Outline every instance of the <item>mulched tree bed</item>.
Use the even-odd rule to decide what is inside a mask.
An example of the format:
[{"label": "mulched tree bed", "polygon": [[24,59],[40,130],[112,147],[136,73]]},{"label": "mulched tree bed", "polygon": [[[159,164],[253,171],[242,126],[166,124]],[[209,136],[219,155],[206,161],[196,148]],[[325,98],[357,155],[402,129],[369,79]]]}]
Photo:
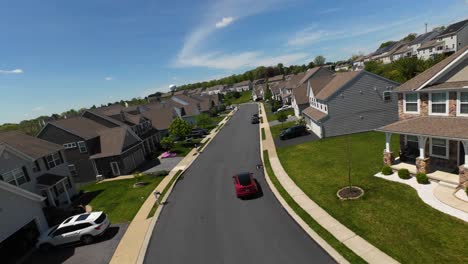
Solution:
[{"label": "mulched tree bed", "polygon": [[364,195],[364,191],[362,188],[355,186],[350,186],[352,187],[347,186],[343,188],[339,190],[338,189],[337,195],[339,199],[343,200],[347,200],[358,199]]}]

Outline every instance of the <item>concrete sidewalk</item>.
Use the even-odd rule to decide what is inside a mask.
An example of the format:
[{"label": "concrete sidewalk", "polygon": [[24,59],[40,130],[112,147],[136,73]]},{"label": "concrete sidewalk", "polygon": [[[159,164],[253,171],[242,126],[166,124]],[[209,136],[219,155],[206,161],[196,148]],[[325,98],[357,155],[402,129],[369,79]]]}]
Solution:
[{"label": "concrete sidewalk", "polygon": [[[282,166],[277,154],[276,149],[268,122],[260,123],[260,129],[264,128],[266,136],[266,139],[262,141],[262,150],[268,150],[271,166],[281,184],[298,205],[302,207],[309,215],[338,240],[362,258],[369,263],[398,263],[398,262],[353,232],[330,215],[306,195],[295,183],[286,172]],[[310,227],[303,222],[300,223],[298,222],[305,230]],[[261,104],[262,115],[265,116],[265,109],[263,104]]]},{"label": "concrete sidewalk", "polygon": [[[114,253],[110,262],[112,264],[122,264],[137,263],[139,259],[143,259],[139,254],[146,251],[142,250],[146,243],[145,242],[148,231],[151,233],[154,226],[153,220],[158,217],[158,214],[161,210],[162,206],[159,206],[158,210],[153,217],[147,218],[156,201],[155,195],[151,194],[146,200],[141,207],[131,222],[127,230]],[[200,152],[194,148],[180,161],[160,183],[155,189],[153,193],[157,191],[162,192],[175,176],[179,170],[185,171],[195,160],[199,155]],[[202,141],[202,143],[209,141],[219,133],[215,127]],[[219,123],[225,123],[227,119],[235,113],[234,110]],[[166,196],[167,197],[171,191],[167,191]],[[202,148],[205,149],[209,142]]]}]

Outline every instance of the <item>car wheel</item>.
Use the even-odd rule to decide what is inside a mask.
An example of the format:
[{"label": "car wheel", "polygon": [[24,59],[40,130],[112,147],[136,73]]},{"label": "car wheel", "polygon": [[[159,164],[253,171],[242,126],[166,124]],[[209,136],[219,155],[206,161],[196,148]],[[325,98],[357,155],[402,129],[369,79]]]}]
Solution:
[{"label": "car wheel", "polygon": [[49,243],[45,243],[43,244],[42,244],[39,246],[40,250],[45,252],[50,250],[52,247],[53,246]]},{"label": "car wheel", "polygon": [[92,243],[94,241],[94,237],[90,235],[85,235],[81,237],[81,241],[85,244],[87,245]]}]

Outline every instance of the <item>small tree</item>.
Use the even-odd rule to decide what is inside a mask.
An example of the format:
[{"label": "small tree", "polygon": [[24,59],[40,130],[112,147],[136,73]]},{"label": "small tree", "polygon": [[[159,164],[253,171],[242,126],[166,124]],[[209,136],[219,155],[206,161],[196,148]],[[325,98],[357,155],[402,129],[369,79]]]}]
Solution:
[{"label": "small tree", "polygon": [[208,114],[201,114],[195,117],[196,123],[198,127],[205,128],[211,125],[211,120]]},{"label": "small tree", "polygon": [[213,118],[214,117],[218,115],[218,109],[216,107],[212,107],[210,110],[210,114]]},{"label": "small tree", "polygon": [[173,120],[169,128],[169,131],[171,135],[177,138],[184,138],[190,133],[192,128],[191,125],[182,119],[181,118],[177,118]]},{"label": "small tree", "polygon": [[306,121],[305,121],[304,117],[300,117],[296,122],[297,125],[300,125],[305,126],[306,125]]},{"label": "small tree", "polygon": [[324,56],[320,55],[319,55],[317,56],[316,56],[314,60],[314,64],[318,66],[324,65],[326,60]]},{"label": "small tree", "polygon": [[288,116],[287,116],[286,112],[282,111],[281,111],[277,113],[276,116],[278,121],[281,122],[282,127],[283,127],[283,123],[286,121]]},{"label": "small tree", "polygon": [[267,99],[270,100],[272,99],[272,93],[270,89],[269,88],[268,82],[267,84],[266,82],[264,94],[264,98],[262,99],[267,100]]},{"label": "small tree", "polygon": [[173,137],[169,136],[167,136],[163,138],[160,142],[162,148],[166,150],[167,150],[171,149],[174,145],[174,141]]}]

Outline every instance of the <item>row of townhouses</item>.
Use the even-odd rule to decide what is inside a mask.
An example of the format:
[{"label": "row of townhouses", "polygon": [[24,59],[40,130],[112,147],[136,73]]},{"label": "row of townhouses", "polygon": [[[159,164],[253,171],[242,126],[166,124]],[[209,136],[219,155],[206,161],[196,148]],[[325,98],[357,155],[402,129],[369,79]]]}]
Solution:
[{"label": "row of townhouses", "polygon": [[69,207],[77,194],[77,186],[101,178],[130,174],[143,165],[158,150],[160,140],[168,134],[168,129],[174,118],[181,118],[193,124],[196,115],[209,112],[213,107],[219,107],[221,102],[218,95],[203,95],[199,91],[188,94],[178,94],[168,98],[151,101],[145,105],[131,106],[114,105],[93,109],[88,109],[78,116],[47,122],[35,138],[17,131],[0,133],[0,214],[0,255],[6,252],[26,252],[32,247],[39,234],[46,231],[49,226],[46,209]]}]

